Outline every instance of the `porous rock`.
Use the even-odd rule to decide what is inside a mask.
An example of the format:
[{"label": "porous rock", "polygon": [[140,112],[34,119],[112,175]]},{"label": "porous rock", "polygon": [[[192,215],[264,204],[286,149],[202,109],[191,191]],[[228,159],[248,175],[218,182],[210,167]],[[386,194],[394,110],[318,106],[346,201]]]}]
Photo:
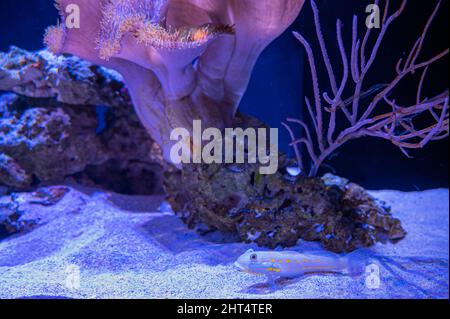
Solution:
[{"label": "porous rock", "polygon": [[14,190],[28,190],[38,185],[59,183],[69,177],[85,184],[102,187],[123,193],[153,194],[161,192],[161,176],[165,163],[162,159],[159,148],[149,136],[138,119],[119,75],[112,71],[92,65],[75,57],[57,57],[46,51],[32,53],[12,47],[8,53],[0,53],[0,90],[14,92],[3,94],[0,98],[0,183]]},{"label": "porous rock", "polygon": [[[230,169],[230,165],[188,165],[180,172],[166,174],[165,187],[171,207],[181,215],[182,219],[192,228],[208,226],[210,230],[219,230],[223,232],[236,233],[242,241],[255,243],[261,246],[272,248],[293,246],[301,239],[309,241],[319,241],[326,249],[336,252],[348,252],[361,248],[371,246],[378,242],[388,242],[395,243],[405,237],[406,233],[399,220],[393,217],[388,206],[374,198],[358,185],[330,175],[319,178],[300,177],[295,179],[281,171],[273,175],[258,175],[259,165],[243,165],[240,170]],[[333,180],[339,182],[329,183]]]},{"label": "porous rock", "polygon": [[30,206],[38,206],[42,207],[49,206],[53,206],[63,199],[66,194],[70,192],[69,187],[59,186],[38,188],[35,192],[13,193],[7,196],[0,197],[0,230],[4,230],[8,234],[14,234],[19,233],[23,234],[29,232],[52,219],[55,219],[59,216],[56,216],[41,214],[42,209],[30,209]]}]

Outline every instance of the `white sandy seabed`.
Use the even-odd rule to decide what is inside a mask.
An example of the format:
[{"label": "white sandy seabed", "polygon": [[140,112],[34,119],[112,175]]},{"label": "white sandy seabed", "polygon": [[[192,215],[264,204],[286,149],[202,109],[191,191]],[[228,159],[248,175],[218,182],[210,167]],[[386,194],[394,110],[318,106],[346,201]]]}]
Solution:
[{"label": "white sandy seabed", "polygon": [[[380,282],[378,289],[370,289],[367,284],[366,275],[356,278],[339,275],[310,275],[298,278],[280,281],[276,290],[268,290],[264,278],[237,271],[232,265],[238,256],[254,246],[240,243],[224,243],[214,236],[203,237],[190,230],[175,216],[168,212],[157,212],[162,199],[158,197],[130,197],[107,193],[73,189],[56,206],[35,206],[36,213],[48,220],[45,224],[27,234],[10,237],[0,242],[0,298],[185,298],[189,299],[202,298],[449,298],[449,222],[448,189],[409,193],[394,191],[376,191],[371,193],[392,206],[394,215],[401,220],[408,233],[407,237],[396,245],[378,245],[364,251],[368,263],[379,266]],[[307,251],[321,251],[319,244],[300,242],[290,250]]]}]

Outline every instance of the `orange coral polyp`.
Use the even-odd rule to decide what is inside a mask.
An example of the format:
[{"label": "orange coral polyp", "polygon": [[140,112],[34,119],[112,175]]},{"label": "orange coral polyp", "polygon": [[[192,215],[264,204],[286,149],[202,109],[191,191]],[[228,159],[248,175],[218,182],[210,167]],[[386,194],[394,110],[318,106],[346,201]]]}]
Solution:
[{"label": "orange coral polyp", "polygon": [[203,42],[207,39],[208,35],[208,32],[206,30],[202,29],[195,31],[193,35],[192,36],[193,41],[198,42]]},{"label": "orange coral polyp", "polygon": [[132,16],[124,20],[119,29],[119,34],[123,34],[127,32],[131,32],[139,28],[142,28],[144,25],[145,18],[141,16]]},{"label": "orange coral polyp", "polygon": [[137,28],[134,32],[137,42],[160,49],[185,49],[194,48],[202,45],[217,35],[217,33],[204,27],[199,28],[168,30],[157,25],[148,23],[143,27]]},{"label": "orange coral polyp", "polygon": [[62,25],[58,25],[56,26],[52,26],[47,28],[44,38],[44,42],[47,47],[52,53],[56,54],[60,54],[63,48],[65,37],[65,31],[63,26]]},{"label": "orange coral polyp", "polygon": [[100,59],[108,61],[111,57],[118,53],[121,49],[120,42],[119,40],[115,41],[112,40],[102,44],[98,49],[99,49],[99,54],[98,54]]}]

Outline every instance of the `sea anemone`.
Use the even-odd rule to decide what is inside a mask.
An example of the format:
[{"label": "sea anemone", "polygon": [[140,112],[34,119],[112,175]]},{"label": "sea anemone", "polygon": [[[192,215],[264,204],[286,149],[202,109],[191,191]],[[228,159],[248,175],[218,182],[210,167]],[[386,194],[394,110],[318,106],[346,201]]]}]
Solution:
[{"label": "sea anemone", "polygon": [[63,22],[69,17],[65,9],[69,5],[79,6],[81,25],[79,29],[62,26],[48,28],[45,42],[52,52],[74,54],[93,63],[112,68],[121,73],[127,85],[138,115],[150,134],[162,147],[168,160],[171,143],[170,132],[177,127],[191,129],[194,120],[201,120],[206,127],[226,128],[233,120],[240,101],[247,87],[254,65],[265,47],[285,31],[298,15],[305,0],[109,0],[58,0],[57,5]]}]

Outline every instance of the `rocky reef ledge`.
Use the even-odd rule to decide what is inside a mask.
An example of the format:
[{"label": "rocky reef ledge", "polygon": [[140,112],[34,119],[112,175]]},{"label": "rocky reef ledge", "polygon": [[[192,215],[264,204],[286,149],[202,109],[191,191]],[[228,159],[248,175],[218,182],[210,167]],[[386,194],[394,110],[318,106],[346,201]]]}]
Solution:
[{"label": "rocky reef ledge", "polygon": [[68,178],[74,179],[85,185],[97,185],[120,193],[147,194],[162,193],[161,182],[163,162],[158,148],[148,135],[136,116],[119,74],[104,68],[92,65],[75,57],[57,57],[45,50],[34,53],[12,47],[8,53],[0,53],[0,184],[11,190],[31,190],[37,186],[61,182]]},{"label": "rocky reef ledge", "polygon": [[301,239],[309,241],[318,241],[328,250],[335,252],[350,252],[360,248],[369,247],[378,242],[396,243],[405,237],[406,233],[399,220],[392,216],[390,207],[384,202],[373,197],[363,187],[328,173],[323,178],[292,177],[281,169],[277,174],[264,176],[258,174],[258,167],[254,165],[245,165],[239,168],[234,165],[192,165],[184,168],[181,172],[166,174],[165,187],[169,202],[174,209],[190,227],[204,233],[216,230],[236,235],[241,240],[248,243],[254,242],[260,246],[272,248],[293,246]]}]

